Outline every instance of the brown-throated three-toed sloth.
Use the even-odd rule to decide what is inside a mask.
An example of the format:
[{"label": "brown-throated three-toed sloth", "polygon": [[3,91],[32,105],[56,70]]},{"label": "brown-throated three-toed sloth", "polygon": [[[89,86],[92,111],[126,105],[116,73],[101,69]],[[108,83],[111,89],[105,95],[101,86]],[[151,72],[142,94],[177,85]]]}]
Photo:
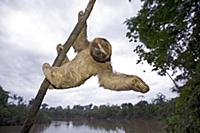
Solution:
[{"label": "brown-throated three-toed sloth", "polygon": [[[91,42],[87,41],[86,36],[87,38],[86,31],[87,26],[86,23],[83,29],[74,44],[73,47],[78,54],[75,57],[75,58],[68,62],[68,61],[67,57],[60,67],[52,67],[47,63],[43,64],[43,71],[45,76],[50,83],[57,89],[65,89],[79,86],[92,76],[93,76],[97,75],[99,80],[99,84],[106,89],[115,90],[115,91],[132,90],[144,93],[148,91],[149,89],[148,85],[140,78],[138,76],[132,75],[128,75],[120,73],[113,72],[111,61],[112,48],[111,45],[106,39],[102,38],[96,38],[92,41]],[[57,51],[62,50],[62,45],[58,45],[57,47]],[[82,15],[83,14],[79,13],[79,18],[81,14]]]}]

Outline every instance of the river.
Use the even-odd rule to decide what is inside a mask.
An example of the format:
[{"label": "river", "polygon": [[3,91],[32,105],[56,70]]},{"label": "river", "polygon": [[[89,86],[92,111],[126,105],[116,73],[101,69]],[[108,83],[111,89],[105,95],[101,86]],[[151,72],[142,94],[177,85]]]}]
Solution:
[{"label": "river", "polygon": [[[163,133],[164,131],[164,126],[161,122],[149,120],[145,120],[125,121],[117,121],[113,122],[113,121],[97,120],[93,120],[91,121],[69,121],[71,122],[63,121],[54,121],[49,124],[46,124],[34,125],[31,131],[31,133]],[[21,127],[19,126],[0,126],[0,133],[19,133]]]}]

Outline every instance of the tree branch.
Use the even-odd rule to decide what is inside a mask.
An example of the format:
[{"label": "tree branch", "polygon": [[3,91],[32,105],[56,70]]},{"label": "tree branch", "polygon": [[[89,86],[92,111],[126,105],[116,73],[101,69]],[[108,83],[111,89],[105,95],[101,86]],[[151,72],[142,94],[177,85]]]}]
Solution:
[{"label": "tree branch", "polygon": [[[68,52],[70,48],[73,44],[80,33],[90,14],[96,1],[97,0],[90,0],[85,10],[83,17],[79,20],[74,29],[70,35],[67,41],[65,42],[64,47],[64,48],[56,58],[54,61],[53,66],[60,66],[65,57],[66,53]],[[21,133],[28,133],[30,130],[35,120],[36,116],[37,113],[40,107],[45,95],[50,84],[47,79],[44,79],[35,98],[28,114],[27,118],[24,123],[21,130]]]}]

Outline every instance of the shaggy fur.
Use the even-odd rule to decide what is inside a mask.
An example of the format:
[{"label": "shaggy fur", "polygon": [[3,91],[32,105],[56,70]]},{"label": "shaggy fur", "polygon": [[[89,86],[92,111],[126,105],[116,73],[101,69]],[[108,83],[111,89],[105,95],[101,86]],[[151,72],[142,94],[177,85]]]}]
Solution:
[{"label": "shaggy fur", "polygon": [[[111,53],[111,47],[110,43],[106,40],[102,38],[95,38],[89,45],[87,48],[79,52],[73,60],[69,62],[64,64],[60,67],[52,67],[48,64],[46,62],[43,66],[43,71],[45,76],[53,86],[54,86],[58,89],[65,89],[79,86],[85,82],[86,80],[92,76],[98,75],[100,86],[101,86],[107,89],[118,91],[128,90],[132,90],[144,93],[148,91],[149,89],[148,85],[138,77],[134,75],[129,75],[113,72],[112,67],[110,61],[98,61],[96,59],[96,55],[92,56],[91,52],[94,48],[95,52],[99,50],[99,52],[105,54],[107,50],[107,56],[101,56],[98,59],[102,60],[106,57],[110,59]],[[98,49],[96,49],[95,50],[93,45],[101,45],[100,46],[94,47]],[[101,57],[103,57],[103,59],[100,58]]]},{"label": "shaggy fur", "polygon": [[100,86],[105,87],[103,88],[117,91],[122,91],[133,90],[139,92],[146,93],[149,89],[148,85],[140,78],[138,76],[132,75],[128,75],[120,73],[112,72],[113,71],[107,72],[109,71],[98,74],[98,75]]},{"label": "shaggy fur", "polygon": [[[51,84],[49,88],[64,89],[80,86],[82,84],[89,78],[96,75],[98,76],[100,86],[101,86],[107,89],[118,91],[132,90],[144,93],[148,91],[149,89],[148,85],[140,78],[134,75],[128,75],[120,73],[113,72],[111,62],[112,48],[110,43],[106,39],[102,38],[96,38],[90,42],[87,39],[87,25],[86,23],[81,32],[73,45],[74,50],[77,54],[74,59],[70,61],[66,56],[60,67],[52,67],[47,63],[43,63],[43,70],[44,74],[47,79]],[[58,54],[64,48],[60,43],[57,47]],[[84,13],[79,11],[78,18],[80,20]]]},{"label": "shaggy fur", "polygon": [[79,86],[85,82],[86,80],[92,76],[93,76],[97,75],[98,71],[102,70],[103,69],[109,69],[106,67],[110,66],[109,63],[106,63],[96,62],[90,54],[90,49],[89,47],[84,50],[83,50],[78,54],[77,54],[75,58],[69,62],[64,64],[60,67],[52,67],[47,63],[46,62],[43,66],[43,70],[45,77],[49,80],[51,84],[57,88],[63,89],[65,88],[69,88]]}]

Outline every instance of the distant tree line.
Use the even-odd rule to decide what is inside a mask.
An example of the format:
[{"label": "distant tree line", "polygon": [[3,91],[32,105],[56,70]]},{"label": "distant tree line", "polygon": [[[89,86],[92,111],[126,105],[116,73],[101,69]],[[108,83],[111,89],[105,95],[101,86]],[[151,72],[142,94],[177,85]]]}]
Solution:
[{"label": "distant tree line", "polygon": [[[134,105],[131,103],[124,103],[120,105],[102,105],[98,106],[91,104],[84,106],[78,105],[74,105],[71,109],[68,105],[65,109],[61,106],[53,107],[48,107],[47,103],[42,104],[40,111],[37,118],[37,123],[44,123],[49,122],[53,120],[55,121],[62,120],[67,121],[84,119],[91,120],[99,119],[97,120],[122,120],[145,119],[168,120],[166,119],[175,109],[175,99],[168,101],[163,94],[158,94],[156,100],[155,98],[151,104],[146,101],[142,100]],[[33,99],[28,102],[30,103],[25,104],[22,97],[17,95],[9,96],[9,93],[4,90],[1,86],[0,89],[0,125],[22,125],[27,115],[28,109],[31,105],[33,101]],[[10,102],[8,102],[9,97],[11,99]]]},{"label": "distant tree line", "polygon": [[[28,109],[30,106],[33,100],[29,101],[29,104],[25,104],[23,100],[23,97],[15,95],[9,95],[9,92],[5,91],[0,85],[0,126],[5,125],[22,125],[27,116]],[[50,118],[46,113],[41,110],[40,113],[39,113],[36,121],[38,122],[36,123],[43,123],[50,122]],[[8,103],[8,99],[10,99],[9,101]]]},{"label": "distant tree line", "polygon": [[45,109],[53,120],[64,120],[89,119],[93,120],[94,119],[115,120],[122,120],[143,119],[149,119],[166,120],[166,119],[175,109],[175,104],[174,99],[169,101],[166,100],[164,95],[162,94],[158,94],[158,98],[154,99],[152,103],[148,103],[147,101],[142,100],[136,104],[134,105],[131,103],[124,103],[119,106],[120,105],[102,105],[98,106],[94,105],[91,104],[86,106],[76,105],[71,109],[68,107],[63,109],[61,106],[59,106],[55,108],[51,107],[52,108]]}]

